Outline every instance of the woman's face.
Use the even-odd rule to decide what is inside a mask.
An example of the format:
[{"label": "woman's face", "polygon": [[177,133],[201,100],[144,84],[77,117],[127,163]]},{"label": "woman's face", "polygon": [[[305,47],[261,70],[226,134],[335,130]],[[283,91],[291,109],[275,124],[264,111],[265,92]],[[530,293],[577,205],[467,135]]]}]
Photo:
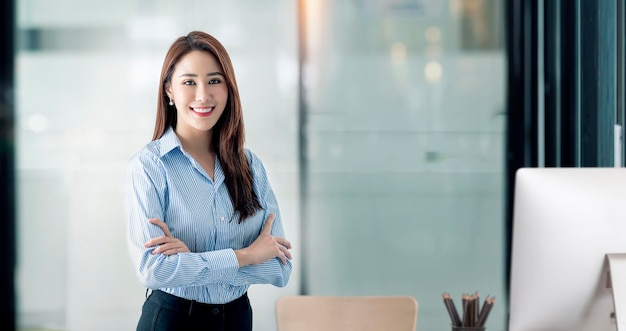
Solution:
[{"label": "woman's face", "polygon": [[210,132],[217,122],[223,112],[228,100],[228,89],[222,69],[215,57],[210,52],[195,50],[183,56],[175,66],[170,82],[166,88],[167,95],[174,103],[177,113],[176,133],[184,135],[189,134],[193,135],[201,132]]}]

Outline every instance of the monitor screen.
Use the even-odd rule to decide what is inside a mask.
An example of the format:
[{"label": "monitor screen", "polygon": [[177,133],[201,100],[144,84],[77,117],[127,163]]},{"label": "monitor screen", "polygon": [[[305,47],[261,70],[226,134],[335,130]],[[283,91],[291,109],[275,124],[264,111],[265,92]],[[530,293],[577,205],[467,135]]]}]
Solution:
[{"label": "monitor screen", "polygon": [[606,287],[605,257],[607,253],[626,253],[626,168],[522,168],[516,172],[514,197],[509,308],[509,331],[616,331],[612,289]]}]

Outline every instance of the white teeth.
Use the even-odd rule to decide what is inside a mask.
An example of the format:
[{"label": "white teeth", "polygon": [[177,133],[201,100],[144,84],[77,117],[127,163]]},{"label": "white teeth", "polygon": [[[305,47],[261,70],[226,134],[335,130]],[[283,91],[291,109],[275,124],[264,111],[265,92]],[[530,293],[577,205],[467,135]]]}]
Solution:
[{"label": "white teeth", "polygon": [[212,111],[213,110],[212,106],[211,108],[193,108],[194,111],[198,113],[208,113]]}]

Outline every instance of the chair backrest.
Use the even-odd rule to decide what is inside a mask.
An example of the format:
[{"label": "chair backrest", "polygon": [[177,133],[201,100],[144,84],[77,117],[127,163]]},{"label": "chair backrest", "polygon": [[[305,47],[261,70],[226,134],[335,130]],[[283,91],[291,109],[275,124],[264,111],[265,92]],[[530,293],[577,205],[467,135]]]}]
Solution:
[{"label": "chair backrest", "polygon": [[304,295],[300,296],[284,296],[279,298],[276,303],[277,331],[412,331],[416,330],[418,307],[418,303],[416,299],[410,296],[315,296]]}]

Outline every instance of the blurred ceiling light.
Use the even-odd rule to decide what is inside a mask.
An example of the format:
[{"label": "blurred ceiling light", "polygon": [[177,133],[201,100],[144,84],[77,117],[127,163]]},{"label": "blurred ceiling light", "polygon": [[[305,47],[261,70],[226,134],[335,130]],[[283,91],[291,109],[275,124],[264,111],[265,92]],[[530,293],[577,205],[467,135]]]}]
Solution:
[{"label": "blurred ceiling light", "polygon": [[404,43],[397,42],[392,45],[391,50],[391,60],[394,65],[398,65],[403,64],[406,62],[406,58],[407,54],[406,47]]},{"label": "blurred ceiling light", "polygon": [[34,114],[36,115],[31,115],[28,120],[28,127],[31,131],[39,133],[45,131],[47,128],[47,118],[40,114]]},{"label": "blurred ceiling light", "polygon": [[441,38],[441,31],[438,27],[434,26],[430,26],[425,32],[425,37],[428,42],[432,43],[436,43],[440,42]]},{"label": "blurred ceiling light", "polygon": [[324,51],[327,43],[322,39],[326,32],[327,34],[326,25],[328,24],[327,20],[330,18],[327,15],[326,9],[321,7],[325,6],[326,1],[310,0],[302,0],[302,9],[298,14],[304,16],[299,19],[300,24],[305,24],[304,29],[306,35],[304,39],[307,43],[306,47],[311,50],[310,53],[318,53]]},{"label": "blurred ceiling light", "polygon": [[441,80],[442,74],[442,68],[441,64],[437,61],[429,61],[426,65],[424,69],[424,72],[425,78],[429,83],[433,84],[437,83]]}]

